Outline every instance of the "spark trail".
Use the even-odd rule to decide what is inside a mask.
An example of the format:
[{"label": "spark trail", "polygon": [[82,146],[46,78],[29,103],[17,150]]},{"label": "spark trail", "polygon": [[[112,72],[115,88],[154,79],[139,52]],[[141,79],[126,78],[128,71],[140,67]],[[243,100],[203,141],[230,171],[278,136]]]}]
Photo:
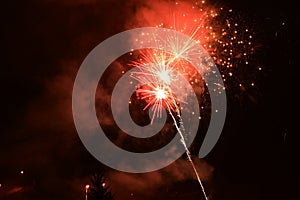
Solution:
[{"label": "spark trail", "polygon": [[197,170],[196,169],[195,165],[191,157],[191,155],[189,149],[188,149],[184,138],[184,134],[181,132],[180,128],[181,126],[181,128],[184,132],[184,127],[182,122],[180,114],[177,114],[177,117],[179,117],[179,120],[180,126],[179,128],[177,124],[176,119],[172,113],[169,107],[168,106],[168,111],[173,120],[175,126],[181,138],[181,142],[183,145],[189,161],[190,162],[197,179],[198,182],[200,186],[204,196],[206,200],[208,200],[208,198],[203,185]]}]

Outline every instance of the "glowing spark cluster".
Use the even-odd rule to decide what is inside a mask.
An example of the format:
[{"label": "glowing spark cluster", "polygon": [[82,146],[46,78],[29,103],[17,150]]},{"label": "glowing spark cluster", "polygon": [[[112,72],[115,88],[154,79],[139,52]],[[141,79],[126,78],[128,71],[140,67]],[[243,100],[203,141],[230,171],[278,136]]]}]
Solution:
[{"label": "glowing spark cluster", "polygon": [[136,90],[137,95],[141,98],[140,99],[144,100],[148,103],[147,104],[144,108],[144,110],[151,106],[152,106],[152,111],[154,112],[152,117],[151,122],[152,123],[155,117],[161,117],[163,108],[172,108],[176,107],[175,100],[175,98],[171,92],[171,88],[164,86],[157,86],[150,84],[152,85],[143,86],[140,88]]},{"label": "glowing spark cluster", "polygon": [[178,100],[175,96],[172,91],[171,86],[178,78],[178,76],[183,74],[178,74],[178,58],[172,54],[169,54],[165,52],[154,50],[149,50],[141,56],[144,58],[138,62],[134,62],[131,64],[139,69],[139,71],[131,73],[131,77],[135,79],[140,83],[140,87],[136,91],[137,96],[141,99],[146,101],[147,105],[145,106],[144,110],[152,106],[153,115],[151,120],[151,124],[155,117],[162,117],[162,109],[167,108],[173,110],[178,110],[177,104]]}]

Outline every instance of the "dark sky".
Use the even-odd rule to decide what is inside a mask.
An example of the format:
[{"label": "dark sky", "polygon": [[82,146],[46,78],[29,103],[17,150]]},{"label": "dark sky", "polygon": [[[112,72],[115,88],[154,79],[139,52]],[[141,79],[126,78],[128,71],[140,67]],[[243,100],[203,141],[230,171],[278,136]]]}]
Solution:
[{"label": "dark sky", "polygon": [[[127,199],[152,199],[159,194],[162,199],[175,199],[179,194],[184,200],[200,193],[194,184],[182,178],[175,178],[177,173],[183,176],[181,172],[171,174],[175,183],[161,180],[168,179],[168,173],[182,167],[182,162],[161,172],[140,176],[121,173],[107,169],[91,156],[83,146],[76,132],[72,117],[71,102],[72,87],[78,69],[85,56],[98,44],[107,38],[126,29],[126,20],[134,16],[136,11],[135,6],[140,1],[106,0],[99,1],[93,0],[39,0],[17,1],[16,0],[1,2],[1,54],[2,58],[1,87],[0,169],[0,199],[84,199],[84,185],[89,182],[90,175],[101,167],[107,170],[113,191]],[[214,169],[210,184],[216,199],[256,199],[295,199],[297,172],[296,162],[298,162],[299,156],[296,146],[299,131],[295,131],[298,120],[296,108],[298,80],[296,69],[298,63],[300,16],[294,4],[291,0],[276,3],[270,0],[247,0],[238,2],[230,1],[219,2],[239,11],[253,24],[260,47],[257,54],[257,58],[263,67],[263,73],[258,76],[258,90],[255,94],[256,102],[252,103],[244,99],[237,101],[229,98],[228,114],[222,136],[214,149],[205,160],[207,164],[202,164],[206,170]],[[169,189],[154,186],[162,181]]]}]

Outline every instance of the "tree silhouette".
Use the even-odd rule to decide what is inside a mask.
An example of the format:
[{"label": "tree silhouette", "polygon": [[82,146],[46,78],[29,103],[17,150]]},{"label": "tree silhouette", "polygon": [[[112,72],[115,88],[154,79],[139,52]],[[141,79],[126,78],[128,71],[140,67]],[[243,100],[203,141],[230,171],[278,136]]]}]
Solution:
[{"label": "tree silhouette", "polygon": [[88,196],[88,200],[112,200],[113,198],[113,196],[111,192],[111,188],[108,185],[104,176],[104,173],[102,172],[98,172],[93,175],[91,179],[91,184],[89,188],[87,196]]}]

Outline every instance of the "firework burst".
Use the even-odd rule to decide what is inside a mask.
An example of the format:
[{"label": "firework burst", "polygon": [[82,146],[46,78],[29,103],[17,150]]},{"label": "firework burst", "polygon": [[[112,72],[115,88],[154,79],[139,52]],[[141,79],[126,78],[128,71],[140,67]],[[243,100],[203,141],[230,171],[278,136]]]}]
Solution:
[{"label": "firework burst", "polygon": [[[169,43],[172,47],[175,59],[182,58],[189,61],[198,56],[196,51],[193,57],[191,50],[193,45],[192,40],[195,41],[205,49],[214,61],[221,73],[225,86],[230,98],[240,98],[250,95],[250,91],[256,95],[258,90],[256,82],[260,73],[263,72],[263,68],[255,58],[255,51],[259,48],[255,40],[255,35],[254,28],[250,26],[252,20],[247,18],[237,11],[232,9],[225,5],[215,4],[211,4],[206,1],[196,1],[192,4],[185,1],[165,2],[159,2],[151,1],[146,3],[145,8],[141,8],[136,15],[136,18],[130,21],[129,28],[148,26],[171,29],[190,36],[191,41],[179,41],[177,37],[169,38]],[[211,69],[207,68],[202,73]]]},{"label": "firework burst", "polygon": [[[175,34],[164,42],[173,50],[170,52],[161,51],[161,42],[159,36],[151,35],[144,33],[145,37],[145,41],[134,41],[143,44],[150,38],[154,39],[157,45],[157,49],[149,50],[141,54],[140,59],[131,63],[131,65],[138,68],[138,71],[132,73],[131,77],[137,80],[140,84],[136,91],[137,96],[142,100],[148,102],[144,109],[152,108],[153,114],[150,122],[153,123],[154,119],[162,116],[162,112],[165,108],[174,121],[174,125],[181,137],[181,142],[185,148],[188,159],[192,166],[205,198],[208,199],[198,173],[191,158],[190,152],[184,140],[185,133],[184,126],[180,117],[181,103],[186,103],[182,97],[175,97],[172,85],[178,85],[179,89],[181,84],[177,84],[178,76],[183,76],[191,85],[206,81],[205,73],[212,73],[211,66],[216,64],[221,72],[222,78],[225,83],[226,88],[218,83],[213,84],[220,85],[219,92],[224,92],[225,89],[239,87],[241,92],[245,92],[245,86],[254,87],[254,83],[251,77],[242,81],[236,72],[241,71],[240,68],[249,69],[249,65],[254,68],[250,72],[257,70],[261,71],[261,67],[250,65],[254,52],[253,32],[240,20],[233,16],[233,9],[226,9],[222,7],[215,7],[207,5],[205,1],[199,1],[192,4],[181,2],[177,2],[165,8],[163,5],[156,9],[156,5],[152,5],[156,13],[151,13],[151,11],[142,11],[143,16],[140,22],[143,26],[147,25],[159,28],[167,28],[189,36],[188,40],[180,41],[179,37]],[[215,63],[211,63],[204,57],[197,67],[200,68],[201,76],[193,71],[190,64],[202,57],[201,52],[194,50],[196,45],[201,45],[211,57]],[[191,92],[183,89],[181,91],[187,99]],[[156,16],[164,16],[159,18]]]}]

